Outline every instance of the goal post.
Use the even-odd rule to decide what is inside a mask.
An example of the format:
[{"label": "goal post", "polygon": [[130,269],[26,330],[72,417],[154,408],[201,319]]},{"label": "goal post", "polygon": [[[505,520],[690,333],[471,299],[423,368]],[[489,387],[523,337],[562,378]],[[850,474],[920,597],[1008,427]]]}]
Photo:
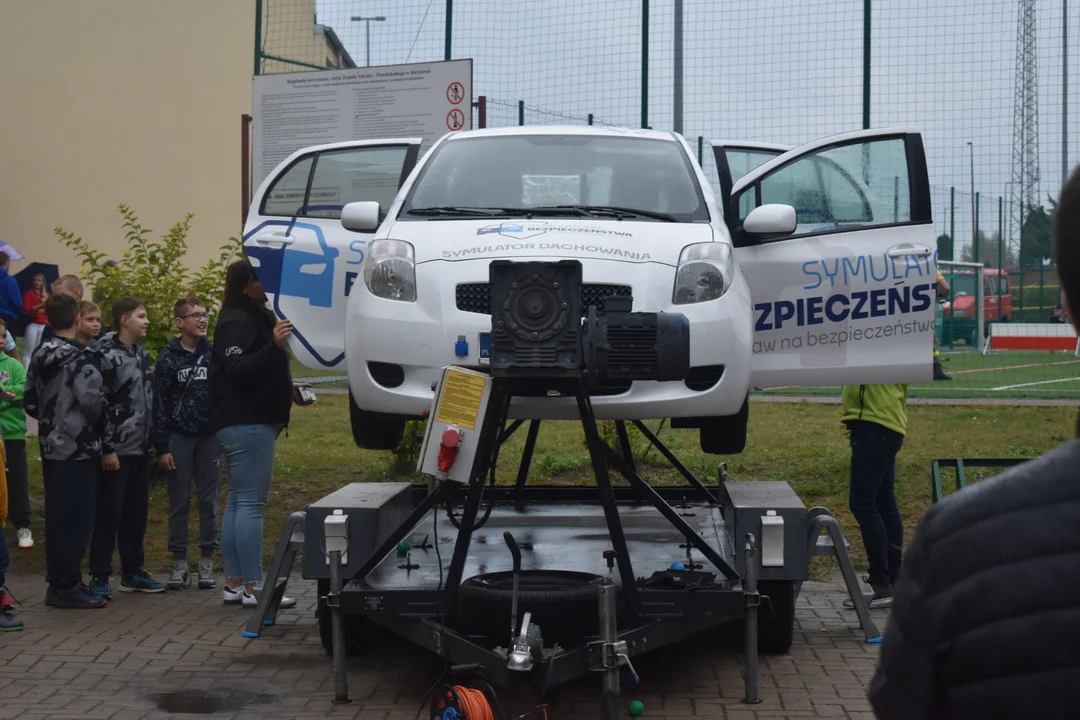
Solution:
[{"label": "goal post", "polygon": [[959,341],[963,341],[967,349],[982,351],[986,338],[986,325],[985,310],[986,306],[984,265],[979,263],[939,260],[937,264],[939,270],[950,286],[950,296],[943,302],[942,325],[939,343],[943,346],[953,346]]}]

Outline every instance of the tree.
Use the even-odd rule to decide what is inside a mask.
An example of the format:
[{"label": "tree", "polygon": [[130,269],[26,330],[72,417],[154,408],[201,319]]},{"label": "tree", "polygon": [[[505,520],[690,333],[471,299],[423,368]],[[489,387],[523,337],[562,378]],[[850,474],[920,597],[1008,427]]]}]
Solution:
[{"label": "tree", "polygon": [[74,251],[82,262],[81,276],[94,287],[95,295],[101,298],[103,321],[111,324],[110,309],[112,302],[124,296],[135,296],[145,304],[150,322],[150,327],[144,343],[153,357],[175,336],[172,305],[181,298],[193,295],[201,299],[210,313],[210,330],[212,334],[224,288],[225,269],[241,247],[241,241],[233,236],[220,248],[218,254],[193,273],[184,264],[187,248],[187,240],[193,215],[189,213],[158,239],[151,238],[151,230],[143,227],[134,211],[121,203],[119,210],[124,219],[123,226],[128,247],[119,261],[114,262],[81,238],[59,226],[54,231],[63,243]]},{"label": "tree", "polygon": [[[986,267],[999,267],[999,249],[1002,253],[1005,268],[1016,268],[1017,264],[1014,250],[1009,247],[999,248],[1000,233],[996,231],[989,238],[982,230],[978,234],[979,252],[978,261]],[[972,245],[968,244],[963,248],[961,260],[965,262],[975,262],[975,258]]]},{"label": "tree", "polygon": [[947,234],[941,234],[937,239],[938,261],[953,261],[953,239]]},{"label": "tree", "polygon": [[1021,247],[1025,265],[1034,265],[1052,256],[1050,237],[1050,216],[1042,205],[1029,207],[1021,231]]}]

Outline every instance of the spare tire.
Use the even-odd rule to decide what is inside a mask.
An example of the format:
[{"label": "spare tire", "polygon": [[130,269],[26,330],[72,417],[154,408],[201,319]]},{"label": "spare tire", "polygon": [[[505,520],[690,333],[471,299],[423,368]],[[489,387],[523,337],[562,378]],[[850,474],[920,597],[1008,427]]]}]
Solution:
[{"label": "spare tire", "polygon": [[[598,634],[598,591],[601,577],[593,574],[567,571],[545,570],[522,570],[520,574],[518,598],[518,631],[524,612],[532,613],[532,622],[540,626],[546,644],[552,641],[567,643],[585,636]],[[458,620],[464,630],[473,633],[492,636],[503,642],[508,641],[513,591],[513,571],[482,574],[469,578],[460,585],[457,607]]]}]

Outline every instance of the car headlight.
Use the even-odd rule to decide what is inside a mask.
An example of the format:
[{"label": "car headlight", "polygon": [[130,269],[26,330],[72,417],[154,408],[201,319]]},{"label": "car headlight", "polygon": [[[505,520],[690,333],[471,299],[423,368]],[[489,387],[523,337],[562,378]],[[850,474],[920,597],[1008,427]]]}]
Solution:
[{"label": "car headlight", "polygon": [[390,239],[380,239],[372,242],[364,265],[364,282],[370,292],[377,297],[400,301],[411,302],[416,300],[415,264],[413,246],[408,242]]},{"label": "car headlight", "polygon": [[673,303],[677,305],[698,303],[717,299],[725,293],[733,281],[734,271],[734,259],[731,246],[725,243],[715,242],[691,244],[682,250],[677,269],[673,293]]}]

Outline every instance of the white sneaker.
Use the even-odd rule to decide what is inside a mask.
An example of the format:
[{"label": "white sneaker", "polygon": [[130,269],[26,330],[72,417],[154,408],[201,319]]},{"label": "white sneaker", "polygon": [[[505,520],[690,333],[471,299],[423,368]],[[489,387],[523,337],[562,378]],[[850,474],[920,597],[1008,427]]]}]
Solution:
[{"label": "white sneaker", "polygon": [[27,549],[32,548],[34,544],[33,541],[31,531],[29,528],[20,528],[17,530],[18,546],[21,549]]},{"label": "white sneaker", "polygon": [[[255,594],[244,592],[242,602],[243,607],[248,608],[255,608],[258,603],[258,599]],[[283,595],[279,604],[279,609],[286,609],[294,607],[296,604],[296,600]]]},{"label": "white sneaker", "polygon": [[242,585],[235,589],[231,589],[227,586],[223,588],[223,602],[227,605],[241,605],[244,594],[244,588]]}]

